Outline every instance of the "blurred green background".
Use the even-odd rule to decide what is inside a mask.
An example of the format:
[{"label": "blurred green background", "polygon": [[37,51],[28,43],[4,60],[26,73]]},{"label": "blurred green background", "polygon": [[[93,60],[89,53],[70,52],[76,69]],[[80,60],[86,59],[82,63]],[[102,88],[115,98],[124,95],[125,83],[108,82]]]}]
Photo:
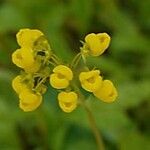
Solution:
[{"label": "blurred green background", "polygon": [[20,28],[33,28],[40,29],[49,39],[52,49],[62,58],[69,62],[78,51],[81,45],[79,41],[84,39],[85,35],[91,32],[106,32],[110,34],[112,38],[111,44],[108,50],[101,56],[97,58],[90,58],[88,61],[89,66],[95,66],[100,68],[104,77],[112,80],[118,88],[119,96],[117,101],[112,104],[106,104],[94,98],[88,102],[95,116],[97,125],[102,134],[106,149],[111,150],[150,150],[150,52],[149,48],[150,44],[150,0],[58,0],[0,0],[0,150],[90,150],[96,150],[96,143],[88,123],[87,115],[81,107],[69,114],[63,113],[58,106],[56,98],[56,94],[52,88],[44,96],[44,100],[39,109],[34,112],[26,113],[19,109],[17,96],[11,87],[11,80],[19,73],[19,69],[11,63],[11,55],[13,51],[19,47],[16,41],[15,35]]}]

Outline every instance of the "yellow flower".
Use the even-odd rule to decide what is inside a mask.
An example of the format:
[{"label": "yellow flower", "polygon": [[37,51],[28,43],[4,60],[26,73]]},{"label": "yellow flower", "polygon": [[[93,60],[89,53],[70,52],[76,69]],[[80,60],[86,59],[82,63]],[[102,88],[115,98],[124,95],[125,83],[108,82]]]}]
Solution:
[{"label": "yellow flower", "polygon": [[44,34],[40,31],[35,29],[21,29],[17,34],[17,36],[16,34],[18,44],[22,47],[28,47],[33,48],[34,44],[34,43],[39,37],[43,35]]},{"label": "yellow flower", "polygon": [[42,95],[38,93],[34,93],[34,92],[28,89],[29,90],[24,90],[20,93],[19,97],[20,101],[19,102],[19,106],[22,110],[26,112],[36,110],[34,109],[38,108],[42,101]]},{"label": "yellow flower", "polygon": [[36,61],[34,61],[30,66],[26,67],[24,67],[25,72],[29,73],[33,73],[37,72],[40,68],[41,65],[40,62]]},{"label": "yellow flower", "polygon": [[116,89],[113,84],[110,80],[104,80],[102,83],[102,85],[98,90],[93,93],[97,98],[105,102],[109,103],[115,101],[116,97],[117,99],[118,94]]},{"label": "yellow flower", "polygon": [[22,50],[18,49],[14,52],[13,51],[12,58],[12,62],[18,66],[18,67],[23,68],[22,60],[22,56],[21,51]]},{"label": "yellow flower", "polygon": [[32,64],[33,64],[35,60],[34,61],[34,57],[33,52],[31,48],[26,48],[24,47],[20,49],[22,58],[22,62],[24,69],[26,67],[30,67],[31,65]]},{"label": "yellow flower", "polygon": [[27,85],[26,84],[22,82],[22,79],[20,75],[19,75],[15,77],[12,82],[12,86],[16,93],[18,94],[22,92],[23,90],[27,88]]},{"label": "yellow flower", "polygon": [[88,91],[90,92],[94,92],[95,91],[100,87],[102,82],[102,77],[98,74],[100,74],[100,71],[98,70],[93,70],[91,71],[85,72],[81,72],[79,76],[79,79],[81,83],[82,88],[83,88]]},{"label": "yellow flower", "polygon": [[18,67],[23,68],[26,72],[31,73],[37,72],[38,71],[40,67],[40,63],[36,61],[35,60],[33,54],[33,52],[31,48],[20,48],[22,49],[17,49],[12,55],[12,62],[18,66]]},{"label": "yellow flower", "polygon": [[93,56],[98,56],[102,54],[108,47],[110,42],[110,36],[106,33],[100,33],[96,34],[94,33],[90,33],[92,34],[88,34],[85,38],[85,42],[86,42],[84,46],[85,51],[87,49],[89,50],[89,54],[91,54]]},{"label": "yellow flower", "polygon": [[50,83],[52,86],[53,87],[57,89],[62,89],[68,87],[70,79],[71,81],[73,77],[73,74],[71,70],[71,69],[66,66],[62,65],[58,65],[60,66],[55,67],[53,70],[54,73],[50,75]]},{"label": "yellow flower", "polygon": [[68,113],[72,112],[77,106],[77,101],[78,97],[76,93],[74,92],[62,92],[58,94],[58,99],[60,108],[65,112]]}]

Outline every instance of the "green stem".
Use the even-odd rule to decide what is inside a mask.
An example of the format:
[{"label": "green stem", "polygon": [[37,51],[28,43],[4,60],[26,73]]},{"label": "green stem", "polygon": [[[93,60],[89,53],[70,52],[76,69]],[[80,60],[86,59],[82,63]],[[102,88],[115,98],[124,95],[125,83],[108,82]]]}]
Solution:
[{"label": "green stem", "polygon": [[73,59],[71,63],[71,68],[75,67],[79,62],[81,57],[81,53],[78,53]]},{"label": "green stem", "polygon": [[82,59],[85,65],[86,65],[86,58],[83,54],[82,56]]},{"label": "green stem", "polygon": [[61,63],[54,57],[52,55],[51,58],[56,65],[57,63],[57,65]]},{"label": "green stem", "polygon": [[101,135],[100,134],[100,133],[96,125],[96,122],[94,117],[90,109],[84,104],[83,106],[85,109],[85,110],[87,113],[90,125],[96,140],[98,148],[98,150],[105,150]]},{"label": "green stem", "polygon": [[80,61],[81,57],[81,56],[80,54],[77,60],[76,60],[74,64],[74,68],[77,66]]},{"label": "green stem", "polygon": [[39,86],[45,81],[47,77],[44,77],[37,85],[35,88],[35,90],[36,92],[36,88],[37,90]]},{"label": "green stem", "polygon": [[[51,59],[52,59],[55,64],[58,65],[62,63],[60,59],[54,54],[52,54],[50,58]],[[49,61],[50,61],[50,60],[49,59]]]},{"label": "green stem", "polygon": [[52,54],[52,58],[59,64],[61,64],[62,63],[59,57],[56,56],[58,55]]},{"label": "green stem", "polygon": [[56,64],[50,61],[48,61],[48,63],[55,67],[56,65]]},{"label": "green stem", "polygon": [[79,97],[80,103],[84,108],[87,114],[89,122],[95,138],[98,148],[98,150],[105,150],[104,144],[102,138],[102,137],[97,127],[95,119],[90,109],[85,103],[85,98],[84,96],[80,91],[78,87],[74,85],[74,88],[78,93],[80,97],[80,99]]}]

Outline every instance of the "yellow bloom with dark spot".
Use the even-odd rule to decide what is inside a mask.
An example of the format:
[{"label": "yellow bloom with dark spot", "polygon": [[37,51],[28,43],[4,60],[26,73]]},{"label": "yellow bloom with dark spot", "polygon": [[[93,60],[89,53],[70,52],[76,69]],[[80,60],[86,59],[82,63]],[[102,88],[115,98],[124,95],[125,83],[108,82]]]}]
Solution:
[{"label": "yellow bloom with dark spot", "polygon": [[91,71],[85,72],[81,72],[79,76],[79,79],[81,83],[82,88],[90,92],[93,92],[100,88],[102,81],[102,77],[98,74],[100,74],[100,71],[98,70],[93,70]]},{"label": "yellow bloom with dark spot", "polygon": [[65,112],[68,113],[72,112],[77,106],[78,95],[74,92],[62,92],[58,94],[58,99],[60,108]]},{"label": "yellow bloom with dark spot", "polygon": [[42,101],[42,95],[38,93],[34,93],[34,92],[28,89],[27,90],[23,90],[20,94],[19,97],[20,101],[19,102],[19,106],[22,110],[26,112],[31,111],[32,111],[38,108]]},{"label": "yellow bloom with dark spot", "polygon": [[12,81],[12,86],[15,91],[18,95],[20,93],[25,89],[27,89],[27,85],[26,84],[22,82],[22,77],[19,75],[15,77]]},{"label": "yellow bloom with dark spot", "polygon": [[37,61],[35,61],[32,49],[30,48],[20,48],[22,49],[17,49],[12,55],[12,62],[18,66],[18,67],[23,68],[26,72],[31,73],[37,72],[38,71],[40,67],[40,63]]},{"label": "yellow bloom with dark spot", "polygon": [[58,65],[60,66],[55,67],[53,70],[54,73],[50,75],[50,83],[52,86],[53,87],[57,89],[62,89],[68,87],[69,83],[69,81],[71,81],[73,77],[73,75],[72,71],[69,67],[62,65]]},{"label": "yellow bloom with dark spot", "polygon": [[109,80],[104,80],[102,83],[102,85],[98,90],[93,93],[97,98],[105,102],[109,103],[115,101],[118,95],[117,91],[115,87],[111,81]]},{"label": "yellow bloom with dark spot", "polygon": [[92,34],[88,34],[85,38],[85,42],[86,42],[84,46],[84,47],[85,50],[89,50],[89,54],[93,56],[98,56],[102,54],[108,47],[110,43],[110,39],[111,39],[109,35],[106,33],[100,33],[96,34],[94,33],[90,33]]},{"label": "yellow bloom with dark spot", "polygon": [[39,37],[43,35],[44,34],[40,31],[35,29],[21,29],[17,34],[17,36],[16,34],[18,44],[22,47],[28,47],[33,48],[34,44],[34,43]]}]

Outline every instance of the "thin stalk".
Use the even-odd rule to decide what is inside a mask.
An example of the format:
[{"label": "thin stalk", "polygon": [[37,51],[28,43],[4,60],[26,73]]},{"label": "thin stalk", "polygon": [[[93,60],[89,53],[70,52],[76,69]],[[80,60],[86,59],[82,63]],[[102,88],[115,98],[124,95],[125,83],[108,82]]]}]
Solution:
[{"label": "thin stalk", "polygon": [[55,63],[56,63],[57,65],[61,63],[54,57],[52,55],[51,58],[54,62]]},{"label": "thin stalk", "polygon": [[93,134],[95,138],[98,148],[98,150],[105,150],[104,144],[102,138],[102,137],[97,127],[95,119],[90,109],[85,103],[85,98],[84,96],[80,91],[78,87],[74,85],[74,89],[78,92],[79,96],[80,103],[84,108],[87,114],[90,125],[93,132]]},{"label": "thin stalk", "polygon": [[35,90],[38,89],[39,86],[45,81],[47,77],[44,77],[37,85],[35,88]]},{"label": "thin stalk", "polygon": [[98,150],[105,150],[102,138],[98,129],[96,125],[96,122],[94,117],[90,109],[84,104],[84,106],[83,106],[85,110],[87,113],[88,119],[92,130],[97,144],[98,148]]},{"label": "thin stalk", "polygon": [[59,64],[61,64],[62,63],[59,57],[58,57],[54,54],[52,54],[52,58],[56,60],[58,63]]},{"label": "thin stalk", "polygon": [[55,67],[56,65],[56,64],[50,61],[48,61],[48,63]]},{"label": "thin stalk", "polygon": [[77,60],[80,60],[81,53],[78,53],[73,59],[71,63],[71,68],[76,64],[77,66],[76,61],[80,62]]},{"label": "thin stalk", "polygon": [[74,64],[74,68],[77,66],[81,59],[81,55],[80,54],[77,60],[76,60]]}]

